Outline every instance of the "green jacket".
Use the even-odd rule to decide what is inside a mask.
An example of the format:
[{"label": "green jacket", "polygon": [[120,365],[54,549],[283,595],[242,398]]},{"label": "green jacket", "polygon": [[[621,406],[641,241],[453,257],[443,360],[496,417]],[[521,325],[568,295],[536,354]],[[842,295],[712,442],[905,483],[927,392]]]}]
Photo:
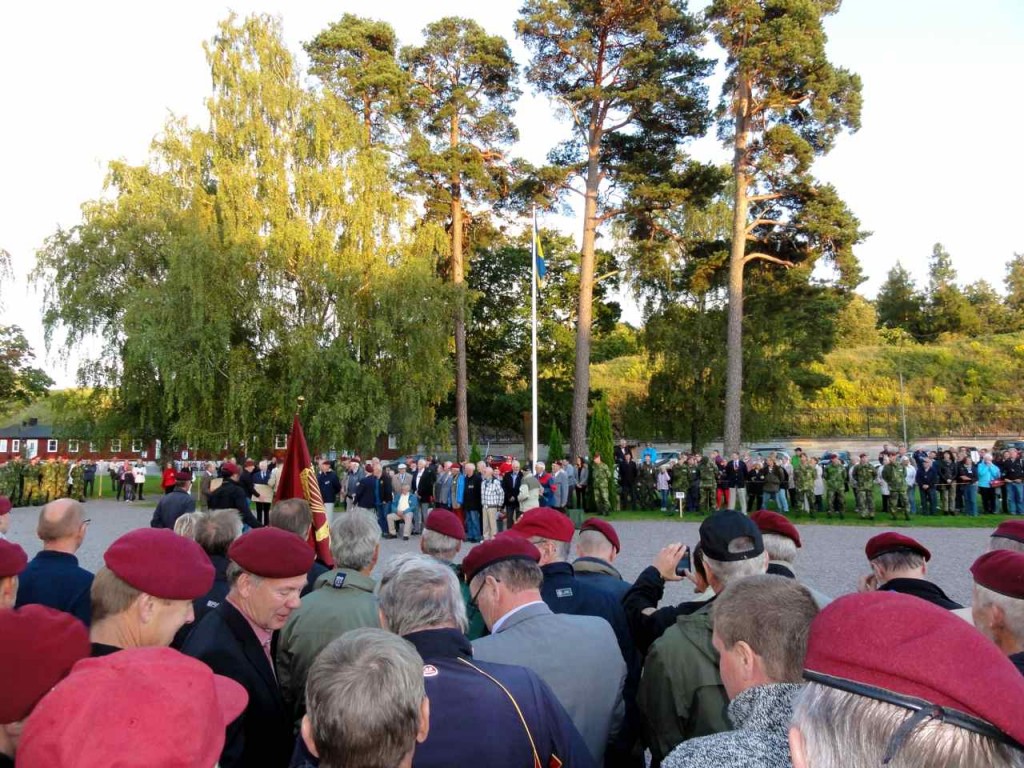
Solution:
[{"label": "green jacket", "polygon": [[304,713],[305,682],[309,669],[319,653],[332,641],[346,632],[363,627],[380,628],[375,579],[348,568],[337,568],[323,574],[317,579],[311,592],[302,598],[300,607],[294,611],[279,634],[276,657],[277,677],[285,702],[295,720],[299,720]]},{"label": "green jacket", "polygon": [[906,488],[906,468],[901,463],[895,462],[891,462],[884,466],[882,472],[882,477],[889,486],[891,492],[904,492]]},{"label": "green jacket", "polygon": [[800,491],[812,492],[816,478],[816,474],[814,466],[809,462],[803,462],[795,467],[795,476],[794,478],[796,486]]},{"label": "green jacket", "polygon": [[719,672],[719,655],[712,645],[712,626],[710,605],[706,605],[693,614],[680,616],[650,648],[645,662],[637,696],[638,705],[645,717],[646,739],[657,765],[683,740],[731,730],[726,711],[728,700]]},{"label": "green jacket", "polygon": [[464,580],[460,564],[445,562],[454,570],[459,583],[462,596],[466,606],[468,625],[466,635],[468,639],[475,640],[488,634],[485,622],[478,607],[471,605],[472,597],[468,583]]}]

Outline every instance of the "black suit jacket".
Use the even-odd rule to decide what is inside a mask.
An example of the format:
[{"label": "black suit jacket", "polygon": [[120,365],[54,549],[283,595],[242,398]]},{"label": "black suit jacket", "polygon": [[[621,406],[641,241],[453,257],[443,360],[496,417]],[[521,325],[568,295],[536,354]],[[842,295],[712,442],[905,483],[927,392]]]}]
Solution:
[{"label": "black suit jacket", "polygon": [[502,478],[501,482],[504,493],[504,504],[518,506],[518,499],[524,473],[520,471],[514,474],[512,472],[506,473]]},{"label": "black suit jacket", "polygon": [[734,465],[737,463],[731,460],[727,464],[725,470],[725,477],[728,488],[745,488],[748,476],[748,470],[744,461],[738,461],[738,468]]},{"label": "black suit jacket", "polygon": [[249,696],[249,703],[242,715],[227,728],[225,746],[218,765],[222,768],[264,766],[271,768],[288,765],[295,739],[292,721],[286,708],[271,664],[246,619],[231,603],[225,600],[198,623],[186,640],[181,651],[204,662],[216,673],[229,677],[244,686]]}]

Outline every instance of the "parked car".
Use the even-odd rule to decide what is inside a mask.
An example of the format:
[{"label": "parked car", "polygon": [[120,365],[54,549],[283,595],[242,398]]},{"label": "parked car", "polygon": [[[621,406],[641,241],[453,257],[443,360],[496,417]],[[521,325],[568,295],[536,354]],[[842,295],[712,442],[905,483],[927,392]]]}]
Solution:
[{"label": "parked car", "polygon": [[763,461],[770,457],[774,457],[777,462],[781,463],[785,460],[790,458],[789,452],[781,447],[763,446],[750,449],[749,453],[752,457]]},{"label": "parked car", "polygon": [[1024,451],[1024,439],[1008,440],[1000,439],[995,441],[993,448],[993,452],[1001,452],[1010,448],[1014,448],[1019,451]]},{"label": "parked car", "polygon": [[674,460],[678,462],[681,456],[680,451],[659,451],[655,464],[655,465],[659,467],[669,462]]},{"label": "parked car", "polygon": [[820,461],[825,462],[829,461],[832,455],[837,453],[843,466],[849,467],[851,462],[850,452],[846,450],[826,450],[822,455]]}]

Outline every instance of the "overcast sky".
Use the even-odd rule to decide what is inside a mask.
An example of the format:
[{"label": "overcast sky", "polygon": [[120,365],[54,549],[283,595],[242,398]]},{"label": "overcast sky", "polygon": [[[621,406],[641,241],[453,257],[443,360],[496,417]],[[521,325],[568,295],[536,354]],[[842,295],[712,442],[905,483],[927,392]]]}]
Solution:
[{"label": "overcast sky", "polygon": [[[61,385],[73,384],[76,355],[43,351],[38,294],[24,279],[33,266],[35,249],[58,227],[77,224],[80,204],[101,194],[107,162],[116,158],[143,163],[151,140],[172,113],[205,125],[203,102],[211,85],[201,46],[231,9],[242,15],[260,11],[282,17],[287,44],[298,54],[302,44],[346,11],[385,19],[394,25],[403,43],[415,43],[424,24],[448,14],[474,17],[491,32],[507,36],[523,64],[527,56],[512,34],[519,2],[438,0],[429,3],[380,0],[374,3],[265,0],[181,0],[175,3],[37,0],[32,3],[0,3],[0,245],[12,254],[17,280],[4,288],[0,323],[20,324],[37,350],[42,364]],[[1019,225],[1024,158],[1019,137],[1024,127],[1021,91],[1024,44],[1024,2],[1019,0],[849,0],[828,25],[830,59],[860,74],[864,82],[863,128],[816,165],[819,176],[832,182],[872,236],[856,250],[867,279],[860,291],[872,297],[897,259],[922,281],[932,244],[944,243],[964,283],[983,277],[1001,289],[1005,262],[1024,247]],[[527,93],[519,106],[520,154],[538,163],[567,128],[554,121],[547,101]],[[694,151],[703,158],[727,157],[713,140],[704,140]]]}]

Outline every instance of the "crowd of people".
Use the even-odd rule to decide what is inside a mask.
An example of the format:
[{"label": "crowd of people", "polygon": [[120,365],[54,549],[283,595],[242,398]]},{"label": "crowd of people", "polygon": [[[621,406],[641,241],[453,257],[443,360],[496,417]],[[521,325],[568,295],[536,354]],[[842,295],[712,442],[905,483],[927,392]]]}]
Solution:
[{"label": "crowd of people", "polygon": [[615,453],[621,508],[653,509],[659,504],[662,511],[671,515],[674,498],[686,512],[706,514],[717,509],[773,508],[783,514],[800,513],[843,517],[848,510],[847,496],[852,490],[854,514],[874,520],[876,513],[909,520],[912,514],[939,515],[1024,514],[1024,459],[1016,448],[994,451],[963,447],[944,450],[906,450],[904,445],[884,446],[876,458],[864,452],[848,460],[833,452],[817,458],[797,447],[791,456],[784,452],[769,452],[764,457],[746,452],[692,454],[659,462],[658,453],[648,444],[636,462],[632,447],[622,440]]},{"label": "crowd of people", "polygon": [[[411,498],[383,525],[364,488],[383,483],[372,465],[351,493],[339,477],[338,498],[352,505],[331,512],[330,564],[317,561],[310,539],[313,516],[304,499],[279,500],[262,523],[212,501],[220,487],[241,485],[241,468],[229,461],[204,510],[182,513],[168,530],[162,517],[111,542],[95,575],[81,566],[76,556],[89,531],[84,505],[73,499],[52,500],[39,511],[37,533],[43,548],[30,561],[21,547],[3,539],[11,506],[0,498],[0,765],[55,768],[117,765],[330,768],[604,766],[836,768],[843,765],[1024,767],[1024,520],[1007,520],[992,532],[988,551],[971,553],[972,605],[965,609],[928,578],[929,549],[917,539],[887,530],[867,540],[857,592],[833,599],[801,583],[797,559],[804,545],[794,521],[776,511],[713,510],[702,522],[696,548],[669,542],[631,583],[615,568],[624,544],[608,519],[593,516],[579,524],[555,507],[529,506],[505,519],[506,529],[469,548],[474,488],[496,477],[473,466],[446,472],[452,488],[419,518]],[[412,518],[420,521],[419,551],[385,558],[381,541]],[[419,462],[396,472],[399,497],[427,479]],[[692,583],[693,597],[675,605],[663,600],[668,582]],[[192,473],[178,469],[168,499],[190,486]]]}]

